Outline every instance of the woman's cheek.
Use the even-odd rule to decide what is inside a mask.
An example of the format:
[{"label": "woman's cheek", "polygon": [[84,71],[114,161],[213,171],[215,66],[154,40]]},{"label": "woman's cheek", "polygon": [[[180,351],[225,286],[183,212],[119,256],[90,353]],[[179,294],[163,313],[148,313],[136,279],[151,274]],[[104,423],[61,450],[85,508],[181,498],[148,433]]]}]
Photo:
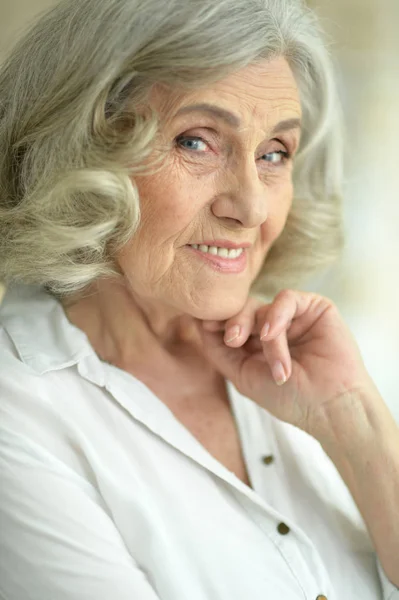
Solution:
[{"label": "woman's cheek", "polygon": [[268,223],[272,222],[272,227],[275,231],[275,235],[279,235],[284,227],[292,205],[293,195],[293,185],[291,179],[285,180],[284,179],[279,181],[273,186],[269,190],[268,196],[269,200],[269,204],[268,217],[264,224],[266,227]]}]

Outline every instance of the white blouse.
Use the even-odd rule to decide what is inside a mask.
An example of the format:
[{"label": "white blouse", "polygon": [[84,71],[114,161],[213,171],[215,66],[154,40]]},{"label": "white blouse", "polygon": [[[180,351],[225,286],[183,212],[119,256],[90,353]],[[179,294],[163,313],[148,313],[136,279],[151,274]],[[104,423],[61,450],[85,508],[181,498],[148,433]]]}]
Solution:
[{"label": "white blouse", "polygon": [[60,304],[39,287],[17,285],[7,290],[0,312],[0,600],[305,600],[399,600],[399,590],[388,580],[373,549],[364,521],[338,472],[317,441],[299,429],[275,419],[268,412],[238,393],[228,381],[227,387],[253,489],[249,488],[210,454],[145,385],[131,375],[98,359],[85,334],[69,322]]}]

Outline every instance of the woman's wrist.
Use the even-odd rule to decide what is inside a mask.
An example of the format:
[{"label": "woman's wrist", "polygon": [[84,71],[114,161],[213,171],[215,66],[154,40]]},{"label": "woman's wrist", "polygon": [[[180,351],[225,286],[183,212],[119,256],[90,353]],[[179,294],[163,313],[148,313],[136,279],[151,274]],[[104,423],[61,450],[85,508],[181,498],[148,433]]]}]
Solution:
[{"label": "woman's wrist", "polygon": [[342,452],[347,453],[349,458],[353,454],[353,450],[362,446],[366,447],[379,438],[386,438],[388,432],[393,434],[397,433],[398,428],[392,415],[371,378],[365,386],[349,390],[330,401],[321,405],[319,411],[310,420],[310,428],[308,432],[319,441],[322,446],[331,450],[335,447]]},{"label": "woman's wrist", "polygon": [[353,497],[369,531],[374,547],[386,574],[394,585],[399,586],[399,527],[397,517],[397,507],[399,499],[399,428],[385,403],[377,391],[371,387],[367,392],[358,394],[349,399],[330,406],[322,428],[315,433],[323,448],[334,464]]}]

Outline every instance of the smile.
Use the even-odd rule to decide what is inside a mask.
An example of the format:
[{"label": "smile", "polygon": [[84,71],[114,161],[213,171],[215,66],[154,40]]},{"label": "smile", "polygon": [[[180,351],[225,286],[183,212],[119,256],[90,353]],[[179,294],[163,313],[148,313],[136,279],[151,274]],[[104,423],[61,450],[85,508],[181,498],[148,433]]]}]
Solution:
[{"label": "smile", "polygon": [[221,257],[229,259],[235,259],[239,257],[243,253],[244,249],[242,248],[231,249],[212,246],[194,244],[190,244],[191,247],[203,253]]}]

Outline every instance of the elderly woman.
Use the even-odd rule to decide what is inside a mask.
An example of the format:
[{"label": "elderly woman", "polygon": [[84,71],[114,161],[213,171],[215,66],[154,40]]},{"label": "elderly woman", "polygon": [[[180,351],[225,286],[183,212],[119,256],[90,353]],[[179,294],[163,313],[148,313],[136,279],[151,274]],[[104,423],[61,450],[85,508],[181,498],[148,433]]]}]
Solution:
[{"label": "elderly woman", "polygon": [[9,286],[0,312],[1,530],[0,598],[8,600],[280,600],[399,599],[399,429],[366,370],[355,342],[331,301],[319,295],[295,291],[302,277],[335,258],[341,245],[340,192],[341,135],[331,67],[315,17],[298,0],[65,0],[40,18],[3,65],[0,80],[0,276]]}]

